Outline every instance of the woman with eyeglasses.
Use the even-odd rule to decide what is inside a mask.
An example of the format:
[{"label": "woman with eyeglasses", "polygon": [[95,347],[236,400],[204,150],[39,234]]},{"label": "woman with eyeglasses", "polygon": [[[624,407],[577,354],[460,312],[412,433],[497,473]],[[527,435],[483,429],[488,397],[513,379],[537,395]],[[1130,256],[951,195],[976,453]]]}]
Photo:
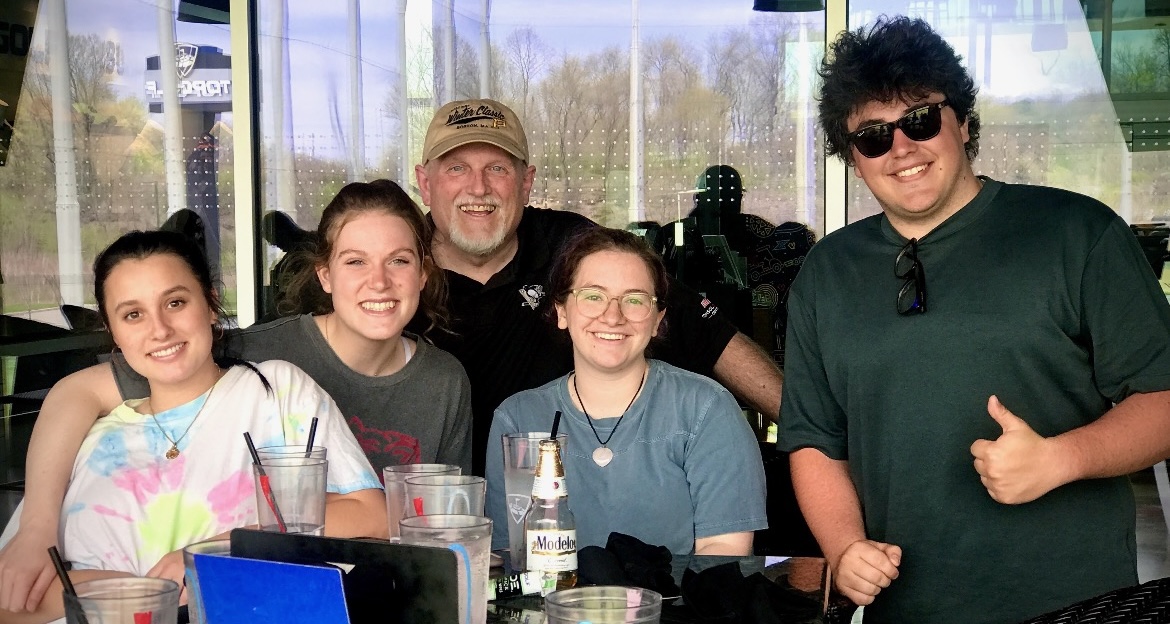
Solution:
[{"label": "woman with eyeglasses", "polygon": [[549,431],[556,412],[562,412],[559,431],[569,437],[562,454],[570,505],[576,520],[578,547],[605,545],[611,532],[625,533],[652,545],[665,545],[672,553],[750,555],[754,530],[767,528],[764,475],[758,445],[734,397],[717,382],[647,357],[654,338],[667,329],[663,325],[667,283],[666,272],[658,256],[633,233],[599,227],[584,231],[566,246],[549,279],[553,302],[546,314],[567,334],[573,345],[574,371],[539,388],[518,393],[504,402],[495,412],[487,449],[488,513],[495,521],[493,548],[508,547],[501,438],[505,433]]}]

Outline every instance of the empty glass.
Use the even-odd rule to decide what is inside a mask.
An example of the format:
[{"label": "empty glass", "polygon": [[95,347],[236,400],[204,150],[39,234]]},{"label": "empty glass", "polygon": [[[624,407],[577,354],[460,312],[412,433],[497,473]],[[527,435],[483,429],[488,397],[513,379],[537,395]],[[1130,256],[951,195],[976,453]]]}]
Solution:
[{"label": "empty glass", "polygon": [[405,481],[409,478],[422,475],[461,475],[461,468],[455,465],[441,464],[405,464],[384,467],[383,471],[389,531],[389,538],[395,538],[399,536],[399,522],[404,517],[406,504]]}]

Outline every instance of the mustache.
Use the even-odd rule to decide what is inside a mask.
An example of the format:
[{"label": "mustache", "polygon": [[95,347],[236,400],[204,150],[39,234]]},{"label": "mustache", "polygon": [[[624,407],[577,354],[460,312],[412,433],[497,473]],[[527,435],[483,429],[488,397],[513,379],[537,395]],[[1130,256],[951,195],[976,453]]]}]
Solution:
[{"label": "mustache", "polygon": [[455,207],[460,208],[467,205],[486,205],[495,208],[500,208],[500,200],[492,195],[476,196],[464,193],[460,193],[456,198],[454,202]]}]

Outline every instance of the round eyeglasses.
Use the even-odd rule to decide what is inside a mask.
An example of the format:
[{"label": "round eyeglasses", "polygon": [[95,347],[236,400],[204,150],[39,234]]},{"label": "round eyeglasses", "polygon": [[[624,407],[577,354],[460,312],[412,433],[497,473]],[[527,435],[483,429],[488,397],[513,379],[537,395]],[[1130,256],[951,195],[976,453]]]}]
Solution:
[{"label": "round eyeglasses", "polygon": [[637,322],[645,320],[653,314],[658,298],[645,292],[631,292],[615,297],[611,297],[602,290],[595,288],[578,288],[568,292],[573,297],[580,313],[589,318],[598,318],[608,310],[611,301],[618,301],[621,313],[629,322]]}]

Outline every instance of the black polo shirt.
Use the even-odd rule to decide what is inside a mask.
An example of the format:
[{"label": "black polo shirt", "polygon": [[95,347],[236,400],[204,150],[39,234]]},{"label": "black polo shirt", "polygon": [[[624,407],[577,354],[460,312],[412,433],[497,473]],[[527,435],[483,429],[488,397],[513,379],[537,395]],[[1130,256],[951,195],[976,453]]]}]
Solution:
[{"label": "black polo shirt", "polygon": [[[473,424],[473,472],[483,475],[487,440],[495,407],[514,393],[540,386],[573,370],[572,349],[567,334],[544,316],[552,301],[548,288],[549,273],[561,247],[576,232],[595,225],[592,221],[575,213],[526,207],[518,228],[518,247],[515,258],[483,284],[451,270],[444,271],[450,287],[448,303],[454,334],[431,332],[437,346],[455,355],[467,371],[472,386]],[[722,318],[716,306],[684,286],[672,283],[668,298],[665,336],[653,343],[651,356],[710,377],[716,361],[737,330]],[[547,416],[551,428],[553,414]]]}]

